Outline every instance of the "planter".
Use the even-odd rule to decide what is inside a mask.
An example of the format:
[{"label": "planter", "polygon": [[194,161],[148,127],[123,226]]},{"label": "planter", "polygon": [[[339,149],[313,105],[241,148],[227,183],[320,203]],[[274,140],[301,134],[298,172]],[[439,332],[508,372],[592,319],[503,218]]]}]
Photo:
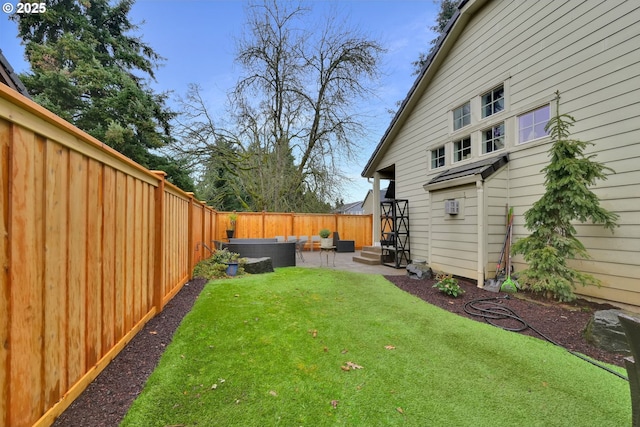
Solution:
[{"label": "planter", "polygon": [[234,276],[237,274],[238,270],[238,263],[236,262],[230,262],[232,263],[227,263],[226,274],[229,276]]},{"label": "planter", "polygon": [[234,237],[235,230],[226,230],[226,234],[229,239]]},{"label": "planter", "polygon": [[333,246],[333,238],[321,238],[320,241],[320,247],[323,248],[332,248]]}]

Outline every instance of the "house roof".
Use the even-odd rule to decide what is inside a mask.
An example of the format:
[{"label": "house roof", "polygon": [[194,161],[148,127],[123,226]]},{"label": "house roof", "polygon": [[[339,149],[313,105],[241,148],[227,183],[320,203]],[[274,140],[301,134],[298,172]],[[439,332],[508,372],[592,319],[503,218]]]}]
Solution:
[{"label": "house roof", "polygon": [[361,174],[364,177],[372,177],[378,160],[384,152],[403,123],[424,90],[446,54],[472,15],[489,0],[460,0],[457,9],[447,24],[427,58],[424,65],[416,79],[370,158]]},{"label": "house roof", "polygon": [[30,98],[26,88],[20,80],[19,78],[0,49],[0,83],[2,83],[17,91],[23,95]]},{"label": "house roof", "polygon": [[358,211],[360,210],[363,203],[363,201],[360,201],[356,202],[346,203],[334,210],[335,213],[346,213],[356,210],[354,211]]},{"label": "house roof", "polygon": [[479,177],[484,180],[496,172],[509,162],[507,153],[499,156],[489,158],[448,169],[435,177],[423,186],[426,188],[435,187],[435,184],[438,184],[446,182],[453,185],[463,178],[474,176],[475,177]]}]

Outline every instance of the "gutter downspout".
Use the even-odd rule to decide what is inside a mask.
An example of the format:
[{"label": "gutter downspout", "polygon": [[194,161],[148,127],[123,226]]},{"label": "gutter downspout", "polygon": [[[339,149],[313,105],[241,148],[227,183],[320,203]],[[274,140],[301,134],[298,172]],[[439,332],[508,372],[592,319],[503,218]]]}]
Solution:
[{"label": "gutter downspout", "polygon": [[485,217],[484,213],[485,209],[484,190],[484,184],[481,179],[476,181],[478,210],[477,243],[478,241],[477,256],[477,287],[482,288],[484,287],[485,251]]}]

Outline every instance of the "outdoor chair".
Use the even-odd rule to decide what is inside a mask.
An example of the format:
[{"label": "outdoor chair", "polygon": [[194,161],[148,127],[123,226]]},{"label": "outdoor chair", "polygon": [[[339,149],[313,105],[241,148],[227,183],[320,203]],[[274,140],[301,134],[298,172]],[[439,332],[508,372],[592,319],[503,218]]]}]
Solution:
[{"label": "outdoor chair", "polygon": [[297,242],[298,240],[296,236],[288,236],[287,238],[287,242]]},{"label": "outdoor chair", "polygon": [[355,240],[341,240],[338,232],[333,232],[333,244],[336,248],[336,252],[355,252]]},{"label": "outdoor chair", "polygon": [[305,246],[308,241],[308,236],[300,236],[300,239],[296,241],[296,253],[302,262],[306,261],[304,260],[303,251]]},{"label": "outdoor chair", "polygon": [[320,236],[316,235],[315,235],[311,237],[310,247],[310,251],[312,251],[313,252],[316,241],[318,244],[319,245],[321,241],[321,240]]}]

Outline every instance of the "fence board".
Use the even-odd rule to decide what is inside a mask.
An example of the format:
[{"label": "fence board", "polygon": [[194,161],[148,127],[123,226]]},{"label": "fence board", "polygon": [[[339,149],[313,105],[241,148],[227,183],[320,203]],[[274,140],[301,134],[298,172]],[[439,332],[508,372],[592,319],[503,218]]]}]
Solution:
[{"label": "fence board", "polygon": [[115,240],[115,256],[114,306],[115,323],[114,328],[116,342],[125,336],[126,332],[125,327],[125,310],[126,306],[125,297],[126,268],[125,264],[126,254],[125,250],[126,246],[126,199],[127,195],[126,186],[126,175],[118,170],[116,173],[116,196],[115,213],[116,217]]},{"label": "fence board", "polygon": [[[9,219],[11,215],[9,201],[9,190],[10,158],[9,153],[12,136],[12,127],[10,123],[0,118],[0,261],[0,343],[9,342],[9,319],[11,311],[9,277],[10,258],[9,243]],[[9,395],[9,371],[0,368],[0,425],[8,425]],[[7,366],[10,359],[8,346],[0,345],[0,367]]]},{"label": "fence board", "polygon": [[115,290],[116,286],[115,271],[116,266],[115,262],[116,256],[115,244],[117,223],[116,222],[116,172],[109,166],[105,166],[103,173],[103,193],[104,197],[103,212],[103,254],[102,273],[104,285],[102,289],[102,297],[103,301],[102,312],[102,345],[103,349],[110,349],[116,344],[115,319]]},{"label": "fence board", "polygon": [[135,198],[134,178],[128,175],[126,177],[126,203],[125,208],[126,214],[125,227],[126,231],[125,238],[125,249],[124,253],[125,259],[125,306],[124,310],[125,316],[125,331],[129,331],[135,323],[134,320],[135,315],[134,310],[134,291],[133,286],[135,265],[134,260],[135,243],[134,236],[134,196]]},{"label": "fence board", "polygon": [[46,204],[46,231],[44,237],[45,249],[45,293],[44,297],[45,311],[44,324],[48,326],[45,331],[44,342],[45,355],[44,360],[45,389],[44,398],[44,408],[52,407],[67,389],[66,366],[66,320],[67,280],[66,259],[68,250],[67,229],[67,205],[68,151],[54,142],[48,140],[46,148],[46,180],[45,184]]},{"label": "fence board", "polygon": [[86,371],[85,334],[85,314],[86,250],[84,239],[86,235],[86,191],[87,186],[86,175],[86,159],[78,153],[71,151],[69,157],[69,193],[74,197],[74,202],[69,204],[69,255],[67,261],[67,266],[69,277],[67,298],[68,306],[68,320],[69,324],[68,331],[68,383],[72,384],[79,380]]},{"label": "fence board", "polygon": [[42,353],[43,304],[41,289],[42,285],[40,267],[36,245],[39,237],[42,218],[42,212],[38,210],[37,196],[42,194],[41,183],[37,176],[42,174],[42,154],[33,133],[23,129],[15,128],[12,152],[11,202],[13,223],[11,225],[11,257],[10,282],[21,286],[10,286],[12,304],[9,347],[13,353],[21,356],[11,358],[10,387],[10,408],[8,425],[17,426],[27,425],[43,411],[41,395],[43,387],[41,357]]},{"label": "fence board", "polygon": [[85,283],[86,289],[86,360],[87,366],[94,366],[102,355],[101,320],[102,268],[102,187],[102,165],[93,159],[89,159],[87,167],[87,194],[86,198],[87,216],[87,232],[82,241],[77,243],[86,245],[87,249],[86,254],[87,274]]}]

